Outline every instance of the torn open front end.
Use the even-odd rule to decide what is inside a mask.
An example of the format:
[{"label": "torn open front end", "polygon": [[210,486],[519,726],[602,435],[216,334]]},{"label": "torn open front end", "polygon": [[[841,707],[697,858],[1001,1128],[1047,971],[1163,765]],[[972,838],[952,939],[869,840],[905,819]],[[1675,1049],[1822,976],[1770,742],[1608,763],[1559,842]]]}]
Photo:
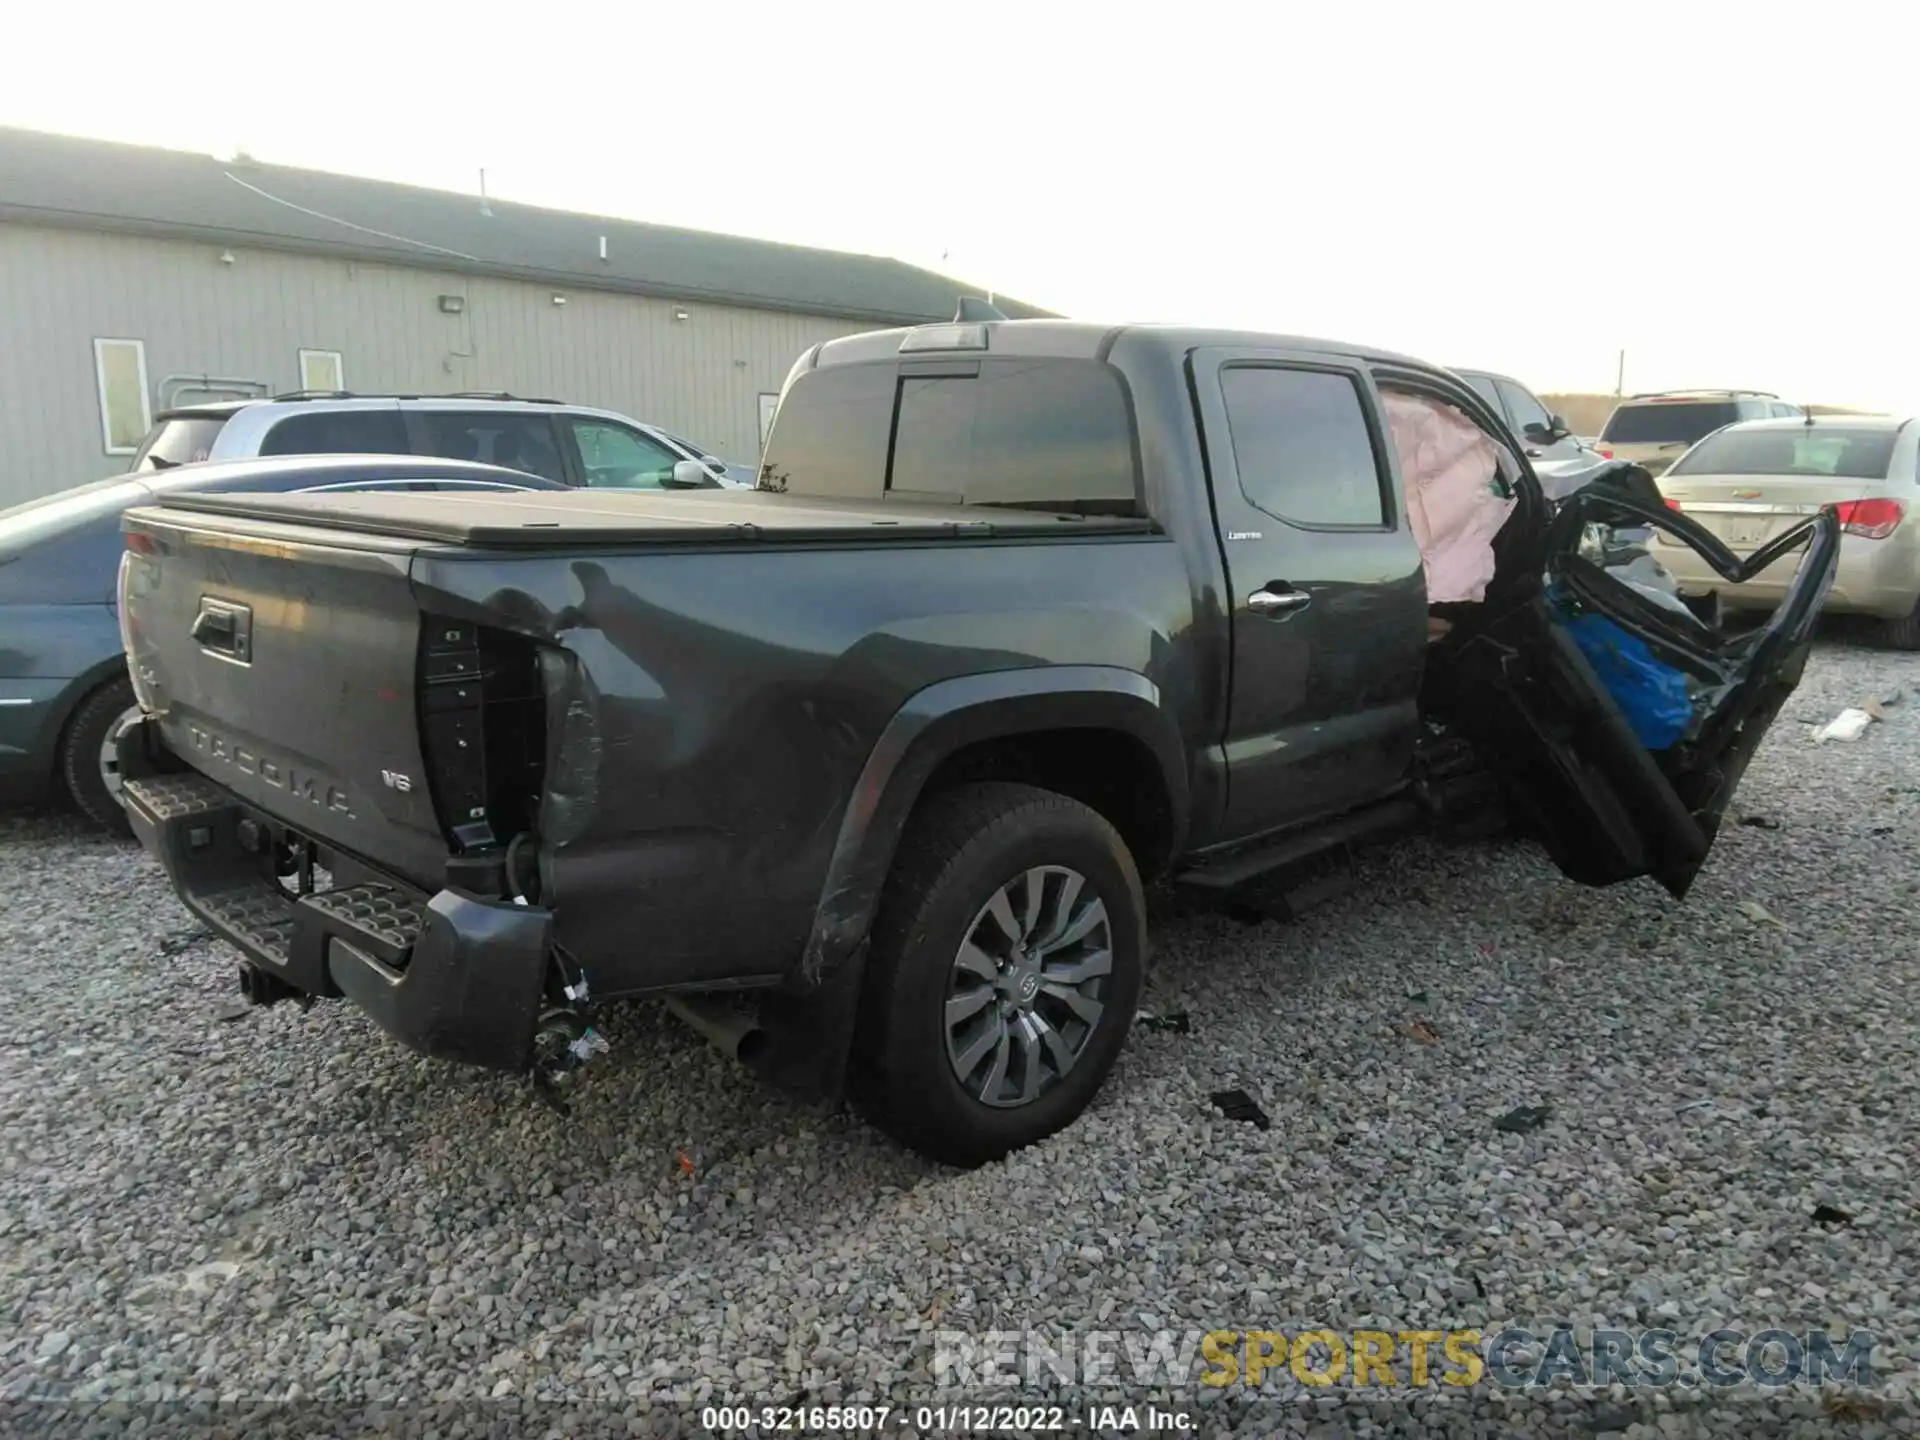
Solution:
[{"label": "torn open front end", "polygon": [[[1769,726],[1800,680],[1839,553],[1840,525],[1831,511],[1812,516],[1751,557],[1737,557],[1699,524],[1663,505],[1637,466],[1616,465],[1554,507],[1539,565],[1462,617],[1435,648],[1422,708],[1468,738],[1484,763],[1499,776],[1511,811],[1540,838],[1563,873],[1597,887],[1648,874],[1683,898],[1708,854],[1735,788]],[[1795,551],[1805,551],[1784,601],[1760,628],[1739,635],[1720,632],[1690,613],[1644,543],[1655,529],[1694,549],[1719,573],[1734,581]]]}]

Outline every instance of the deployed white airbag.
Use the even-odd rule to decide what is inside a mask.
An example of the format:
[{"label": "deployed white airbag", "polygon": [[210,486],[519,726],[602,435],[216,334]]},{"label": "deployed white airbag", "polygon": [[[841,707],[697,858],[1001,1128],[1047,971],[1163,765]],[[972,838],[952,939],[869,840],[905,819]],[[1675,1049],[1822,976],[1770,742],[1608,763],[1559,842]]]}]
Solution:
[{"label": "deployed white airbag", "polygon": [[1494,441],[1454,406],[1419,394],[1386,389],[1382,394],[1404,484],[1410,521],[1422,557],[1429,603],[1481,601],[1496,570],[1492,544],[1516,502],[1497,485],[1499,451]]}]

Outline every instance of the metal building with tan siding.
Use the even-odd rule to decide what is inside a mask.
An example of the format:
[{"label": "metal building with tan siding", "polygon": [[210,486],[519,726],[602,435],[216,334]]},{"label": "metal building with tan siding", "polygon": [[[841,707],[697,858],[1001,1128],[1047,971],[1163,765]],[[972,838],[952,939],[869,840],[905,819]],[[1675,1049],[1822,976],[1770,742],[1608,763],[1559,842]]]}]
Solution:
[{"label": "metal building with tan siding", "polygon": [[[794,359],[814,343],[852,331],[951,318],[965,285],[903,262],[561,211],[300,169],[0,127],[0,479],[0,508],[122,470],[153,414],[173,403],[314,389],[380,394],[504,392],[617,410],[688,436],[730,460],[757,460],[767,409]],[[1009,316],[1046,313],[996,296]]]}]

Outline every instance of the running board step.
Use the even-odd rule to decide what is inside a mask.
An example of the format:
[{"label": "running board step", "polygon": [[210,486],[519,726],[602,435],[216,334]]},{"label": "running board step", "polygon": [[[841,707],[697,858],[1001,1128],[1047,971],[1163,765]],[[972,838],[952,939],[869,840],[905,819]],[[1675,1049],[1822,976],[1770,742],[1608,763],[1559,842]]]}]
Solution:
[{"label": "running board step", "polygon": [[1286,834],[1191,868],[1175,877],[1176,883],[1208,891],[1227,891],[1284,868],[1300,865],[1337,848],[1416,828],[1432,817],[1429,809],[1410,796],[1400,796],[1311,827],[1305,831]]}]

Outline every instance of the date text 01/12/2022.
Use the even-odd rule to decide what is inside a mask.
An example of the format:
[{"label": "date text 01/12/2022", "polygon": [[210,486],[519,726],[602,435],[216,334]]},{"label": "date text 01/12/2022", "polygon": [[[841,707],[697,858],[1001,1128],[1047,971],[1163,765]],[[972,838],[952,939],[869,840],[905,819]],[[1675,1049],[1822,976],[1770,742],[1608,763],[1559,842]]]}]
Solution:
[{"label": "date text 01/12/2022", "polygon": [[701,1428],[708,1433],[882,1433],[899,1427],[917,1435],[1078,1432],[1084,1428],[1123,1433],[1149,1432],[1178,1433],[1193,1431],[1192,1418],[1185,1412],[1150,1406],[1102,1406],[1083,1416],[1059,1406],[934,1405],[907,1410],[881,1406],[841,1406],[705,1407],[700,1414]]}]

